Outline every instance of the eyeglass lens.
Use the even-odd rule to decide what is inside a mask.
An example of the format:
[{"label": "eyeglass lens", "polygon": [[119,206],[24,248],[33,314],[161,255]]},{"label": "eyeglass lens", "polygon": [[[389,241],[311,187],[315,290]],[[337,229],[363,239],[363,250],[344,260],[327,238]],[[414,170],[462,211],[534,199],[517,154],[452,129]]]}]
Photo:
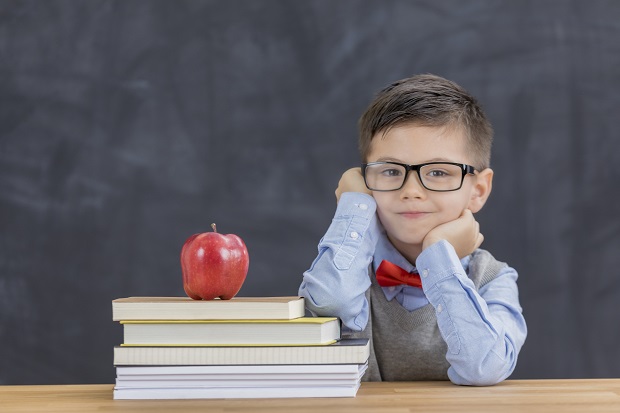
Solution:
[{"label": "eyeglass lens", "polygon": [[[461,186],[463,178],[463,169],[457,165],[439,163],[441,164],[431,164],[420,167],[419,172],[419,176],[423,185],[429,190],[442,191],[456,190]],[[401,165],[390,163],[367,164],[365,173],[366,183],[371,190],[387,191],[400,189],[403,185],[407,177],[407,171],[405,167]]]}]

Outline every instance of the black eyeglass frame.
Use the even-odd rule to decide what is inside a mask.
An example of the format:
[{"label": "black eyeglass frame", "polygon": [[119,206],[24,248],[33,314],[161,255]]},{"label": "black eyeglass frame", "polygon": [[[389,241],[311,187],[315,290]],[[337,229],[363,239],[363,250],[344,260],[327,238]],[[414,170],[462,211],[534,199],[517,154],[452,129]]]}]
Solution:
[{"label": "black eyeglass frame", "polygon": [[[466,175],[475,175],[476,170],[473,166],[461,163],[447,162],[431,162],[419,164],[409,164],[387,161],[385,162],[377,162],[363,163],[361,166],[362,175],[366,186],[369,190],[379,192],[388,192],[400,190],[405,184],[409,176],[409,171],[414,171],[418,174],[419,181],[424,188],[430,191],[437,192],[449,192],[456,191],[461,189]],[[457,188],[448,190],[437,190],[428,188],[424,183],[420,173],[420,169],[429,165],[435,165],[438,164],[446,164],[458,166],[461,168],[462,173],[460,185]],[[400,187],[394,189],[384,190],[373,189],[369,187],[366,178],[366,167],[374,165],[384,165],[386,164],[391,164],[400,166],[405,168],[405,176]]]}]

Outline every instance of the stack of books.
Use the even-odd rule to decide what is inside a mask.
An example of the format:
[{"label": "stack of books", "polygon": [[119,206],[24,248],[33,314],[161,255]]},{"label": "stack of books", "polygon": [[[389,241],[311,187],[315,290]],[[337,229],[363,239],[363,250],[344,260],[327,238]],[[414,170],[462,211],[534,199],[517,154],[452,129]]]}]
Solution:
[{"label": "stack of books", "polygon": [[329,317],[305,317],[303,297],[236,297],[230,300],[197,301],[184,297],[132,297],[113,300],[113,320],[123,324],[123,344],[114,348],[114,362],[117,374],[114,399],[258,398],[307,397],[355,397],[366,368],[369,355],[369,344],[367,339],[340,339],[340,320]]}]

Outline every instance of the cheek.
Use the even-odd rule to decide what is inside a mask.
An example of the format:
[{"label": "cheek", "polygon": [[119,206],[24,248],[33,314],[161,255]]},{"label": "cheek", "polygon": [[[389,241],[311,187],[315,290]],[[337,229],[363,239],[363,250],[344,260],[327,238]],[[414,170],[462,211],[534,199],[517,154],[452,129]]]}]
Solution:
[{"label": "cheek", "polygon": [[381,223],[385,226],[388,224],[386,214],[389,210],[389,206],[394,202],[390,200],[389,193],[380,192],[376,192],[372,194],[375,199],[377,206],[377,215]]},{"label": "cheek", "polygon": [[382,214],[382,211],[389,211],[390,205],[394,205],[395,200],[391,199],[391,192],[373,192],[373,196],[377,205],[377,214],[380,215]]},{"label": "cheek", "polygon": [[469,200],[465,198],[461,197],[456,197],[450,199],[443,203],[442,209],[444,213],[444,217],[446,218],[446,221],[457,219],[468,206]]}]

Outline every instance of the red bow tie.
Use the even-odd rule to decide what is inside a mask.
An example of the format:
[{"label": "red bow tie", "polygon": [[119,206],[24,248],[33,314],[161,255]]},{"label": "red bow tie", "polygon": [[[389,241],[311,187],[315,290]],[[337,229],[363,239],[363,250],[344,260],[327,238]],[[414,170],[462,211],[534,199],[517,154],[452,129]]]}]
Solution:
[{"label": "red bow tie", "polygon": [[383,287],[387,287],[401,285],[405,284],[413,287],[422,288],[421,280],[419,274],[415,272],[410,273],[398,266],[384,259],[376,270],[376,278],[379,285]]}]

